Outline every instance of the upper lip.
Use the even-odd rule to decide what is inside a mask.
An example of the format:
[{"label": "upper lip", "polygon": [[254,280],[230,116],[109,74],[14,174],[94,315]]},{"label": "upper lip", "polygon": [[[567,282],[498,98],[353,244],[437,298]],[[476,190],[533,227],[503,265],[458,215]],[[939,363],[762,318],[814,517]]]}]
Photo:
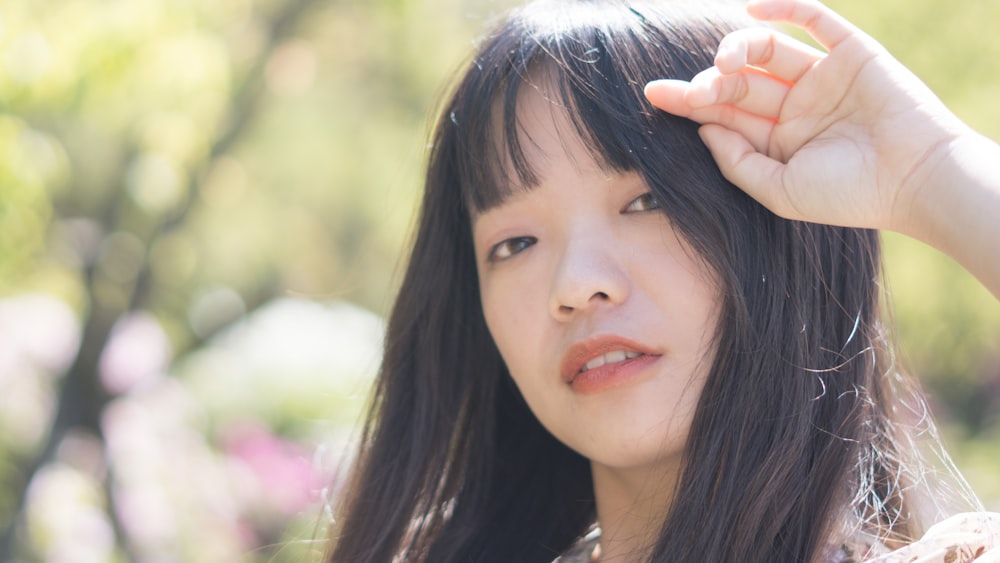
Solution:
[{"label": "upper lip", "polygon": [[619,335],[607,334],[590,336],[573,344],[566,349],[562,359],[560,372],[562,380],[567,383],[571,383],[589,361],[604,354],[615,351],[637,352],[647,355],[660,355],[660,353],[645,345]]}]

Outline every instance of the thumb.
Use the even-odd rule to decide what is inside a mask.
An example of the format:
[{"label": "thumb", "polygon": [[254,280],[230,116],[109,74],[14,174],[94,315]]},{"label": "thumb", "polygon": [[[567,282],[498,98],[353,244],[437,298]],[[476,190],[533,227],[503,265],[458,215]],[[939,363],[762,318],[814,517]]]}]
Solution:
[{"label": "thumb", "polygon": [[708,124],[699,128],[699,134],[711,153],[722,173],[727,179],[777,215],[788,218],[794,213],[781,187],[785,165],[757,151],[743,135],[716,124]]}]

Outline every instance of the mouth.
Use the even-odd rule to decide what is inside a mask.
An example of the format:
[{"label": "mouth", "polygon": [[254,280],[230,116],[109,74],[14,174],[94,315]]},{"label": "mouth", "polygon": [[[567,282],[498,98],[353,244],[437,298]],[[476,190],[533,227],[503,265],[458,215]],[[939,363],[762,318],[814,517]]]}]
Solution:
[{"label": "mouth", "polygon": [[606,369],[647,356],[658,357],[662,354],[648,346],[617,335],[597,335],[578,342],[569,347],[565,352],[561,366],[561,376],[564,383],[571,384],[581,374],[601,368]]}]

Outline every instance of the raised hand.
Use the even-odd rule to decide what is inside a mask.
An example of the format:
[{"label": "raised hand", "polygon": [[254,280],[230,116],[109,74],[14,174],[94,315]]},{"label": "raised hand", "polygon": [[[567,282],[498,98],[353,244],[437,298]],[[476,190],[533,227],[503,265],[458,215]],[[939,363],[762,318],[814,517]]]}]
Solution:
[{"label": "raised hand", "polygon": [[[647,98],[661,109],[703,123],[701,134],[726,177],[777,214],[787,218],[846,226],[891,229],[919,238],[958,258],[1000,297],[1000,219],[1000,175],[982,165],[982,158],[1000,161],[1000,149],[958,120],[921,81],[893,58],[879,43],[815,0],[753,0],[746,9],[759,20],[788,22],[804,29],[829,52],[824,53],[767,27],[748,29],[729,34],[721,43],[713,66],[690,81],[658,80],[646,85]],[[973,232],[954,229],[957,222]]]}]

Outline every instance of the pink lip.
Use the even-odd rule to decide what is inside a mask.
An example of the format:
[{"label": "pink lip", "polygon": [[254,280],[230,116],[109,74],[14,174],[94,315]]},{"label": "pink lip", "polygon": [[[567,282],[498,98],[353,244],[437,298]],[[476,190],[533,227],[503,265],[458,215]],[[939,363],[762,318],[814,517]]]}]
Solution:
[{"label": "pink lip", "polygon": [[[564,354],[560,371],[562,380],[568,384],[577,392],[587,394],[596,393],[618,385],[639,374],[646,367],[659,359],[662,353],[632,340],[616,335],[597,335],[571,345]],[[615,351],[638,352],[640,356],[615,363],[605,365],[582,372],[581,371],[588,362],[606,353]]]}]

